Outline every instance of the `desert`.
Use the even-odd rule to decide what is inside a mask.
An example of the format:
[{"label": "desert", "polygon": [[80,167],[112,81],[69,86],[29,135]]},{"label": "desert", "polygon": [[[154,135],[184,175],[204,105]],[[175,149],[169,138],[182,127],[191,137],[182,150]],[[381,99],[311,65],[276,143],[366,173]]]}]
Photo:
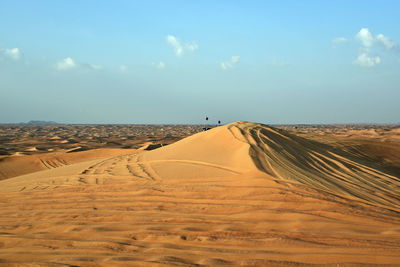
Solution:
[{"label": "desert", "polygon": [[[48,140],[67,140],[73,137],[52,132],[47,139],[34,140],[30,145],[26,137],[13,138],[17,146],[8,145],[7,151],[13,151],[11,155],[4,156],[0,162],[1,173],[0,260],[2,264],[13,266],[32,264],[44,266],[306,266],[396,266],[400,261],[400,216],[399,129],[397,125],[373,126],[301,126],[285,125],[275,126],[241,121],[203,131],[200,126],[143,126],[138,136],[127,143],[119,142],[126,148],[107,147],[110,143],[100,144],[84,151],[69,152],[69,148],[60,146],[57,152],[26,151],[26,147],[43,147]],[[28,173],[16,176],[10,175],[12,167],[19,170],[38,160],[43,163]],[[121,139],[127,126],[114,126],[114,132],[106,131],[110,140]],[[74,148],[87,146],[89,138],[82,138],[82,143],[74,142]],[[33,132],[49,130],[49,126],[37,126]],[[9,129],[2,127],[2,136],[10,136]],[[23,152],[30,155],[20,155],[15,152]],[[76,126],[63,126],[72,129]],[[149,149],[150,143],[156,146]],[[57,165],[54,158],[61,162]]]},{"label": "desert", "polygon": [[400,267],[400,53],[399,0],[271,1],[211,1],[153,0],[149,1],[5,0],[0,3],[0,166],[0,267],[38,266],[101,267],[117,266],[198,267],[240,266],[315,267]]}]

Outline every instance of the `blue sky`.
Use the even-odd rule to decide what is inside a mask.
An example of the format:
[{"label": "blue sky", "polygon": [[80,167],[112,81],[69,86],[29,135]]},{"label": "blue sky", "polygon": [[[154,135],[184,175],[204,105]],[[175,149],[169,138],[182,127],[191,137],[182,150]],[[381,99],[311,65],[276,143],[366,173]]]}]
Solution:
[{"label": "blue sky", "polygon": [[278,124],[293,123],[399,123],[400,105],[400,34],[400,1],[173,1],[12,1],[2,0],[0,12],[0,122],[7,123],[34,120],[50,120],[67,123],[202,123],[204,116],[209,115],[211,122],[219,120],[226,123],[241,120]]}]

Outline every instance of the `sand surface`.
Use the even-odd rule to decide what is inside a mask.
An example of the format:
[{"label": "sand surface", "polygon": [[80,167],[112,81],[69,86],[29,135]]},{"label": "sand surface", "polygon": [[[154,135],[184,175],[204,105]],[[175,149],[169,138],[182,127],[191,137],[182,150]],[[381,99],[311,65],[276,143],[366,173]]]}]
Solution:
[{"label": "sand surface", "polygon": [[8,157],[0,159],[0,180],[1,180],[39,171],[56,168],[67,165],[97,159],[109,158],[114,156],[130,154],[140,152],[136,149],[94,149],[92,150],[75,152],[71,153],[67,152],[42,153],[28,156],[24,155]]},{"label": "sand surface", "polygon": [[97,158],[92,157],[62,166],[18,176],[0,181],[0,264],[13,265],[32,263],[47,266],[68,265],[91,266],[222,266],[226,265],[259,266],[311,266],[321,264],[332,266],[398,266],[400,259],[400,179],[396,172],[351,150],[295,135],[284,130],[247,122],[238,122],[193,135],[170,145],[149,151],[131,151],[125,154],[111,154]]}]

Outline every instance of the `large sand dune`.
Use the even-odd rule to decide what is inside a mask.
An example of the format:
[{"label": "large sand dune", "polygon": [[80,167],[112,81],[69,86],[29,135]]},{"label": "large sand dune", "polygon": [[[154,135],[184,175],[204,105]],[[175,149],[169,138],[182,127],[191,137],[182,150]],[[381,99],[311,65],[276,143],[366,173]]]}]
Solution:
[{"label": "large sand dune", "polygon": [[63,264],[88,266],[117,264],[121,266],[134,265],[154,266],[161,265],[200,266],[242,265],[249,266],[270,265],[309,266],[313,264],[330,264],[334,266],[364,266],[370,264],[397,266],[400,262],[400,177],[359,156],[331,146],[294,135],[285,131],[259,124],[238,122],[194,135],[170,145],[150,151],[93,159],[70,165],[20,176],[0,181],[1,200],[0,233],[0,262],[8,264],[40,263],[44,265]]}]

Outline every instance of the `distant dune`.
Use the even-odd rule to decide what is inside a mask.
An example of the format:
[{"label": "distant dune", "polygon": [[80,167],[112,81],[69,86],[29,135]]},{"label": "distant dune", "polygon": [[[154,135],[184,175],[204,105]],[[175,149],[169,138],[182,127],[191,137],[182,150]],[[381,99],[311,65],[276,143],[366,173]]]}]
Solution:
[{"label": "distant dune", "polygon": [[52,121],[46,121],[36,120],[32,120],[30,121],[26,124],[33,125],[55,125],[59,124],[59,123]]},{"label": "distant dune", "polygon": [[[0,262],[7,264],[35,263],[44,265],[63,264],[85,266],[133,265],[152,266],[311,266],[324,263],[330,266],[344,266],[397,265],[400,261],[400,176],[350,150],[305,138],[284,130],[249,122],[237,122],[193,135],[170,145],[146,151],[147,147],[125,153],[114,150],[87,151],[64,154],[62,158],[36,155],[9,161],[8,168],[0,168],[4,180],[0,182]],[[11,178],[10,173],[29,169],[31,173]]]}]

